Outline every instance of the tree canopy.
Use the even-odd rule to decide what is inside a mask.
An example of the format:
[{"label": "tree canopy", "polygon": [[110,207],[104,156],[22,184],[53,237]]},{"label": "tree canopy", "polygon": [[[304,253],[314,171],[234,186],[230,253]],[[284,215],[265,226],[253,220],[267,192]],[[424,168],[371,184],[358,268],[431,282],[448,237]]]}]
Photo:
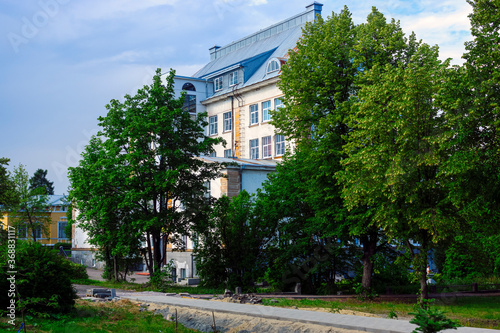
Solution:
[{"label": "tree canopy", "polygon": [[[196,157],[213,152],[213,145],[220,143],[221,139],[205,137],[206,115],[199,113],[194,121],[189,114],[183,111],[184,95],[175,97],[173,80],[175,73],[172,69],[163,80],[158,68],[151,85],[146,85],[133,96],[126,95],[124,101],[112,100],[106,107],[108,111],[107,115],[98,119],[101,129],[84,154],[79,166],[70,169],[70,178],[71,184],[70,197],[80,211],[79,219],[85,221],[81,226],[89,228],[96,215],[115,225],[127,223],[127,230],[131,230],[132,235],[143,234],[146,242],[144,257],[152,277],[162,264],[167,242],[179,241],[179,235],[189,234],[192,226],[203,213],[207,201],[205,197],[205,183],[218,176],[220,167],[219,163],[207,163]],[[86,190],[92,195],[109,198],[94,211],[86,194]],[[110,232],[109,237],[123,237],[118,228]],[[91,185],[86,188],[85,181]]]},{"label": "tree canopy", "polygon": [[40,187],[45,189],[45,194],[52,195],[54,195],[54,191],[53,182],[50,182],[47,178],[47,170],[37,169],[34,174],[33,177],[31,177],[29,181],[30,185],[30,189],[36,189]]}]

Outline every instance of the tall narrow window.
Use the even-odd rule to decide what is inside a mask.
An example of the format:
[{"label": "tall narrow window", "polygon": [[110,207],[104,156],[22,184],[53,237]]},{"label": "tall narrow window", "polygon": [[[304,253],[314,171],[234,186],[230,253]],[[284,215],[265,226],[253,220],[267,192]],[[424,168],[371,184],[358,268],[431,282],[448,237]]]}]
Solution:
[{"label": "tall narrow window", "polygon": [[65,229],[67,225],[67,222],[58,222],[58,238],[67,238],[66,236]]},{"label": "tall narrow window", "polygon": [[38,239],[42,238],[42,226],[38,225],[37,224],[34,228],[35,237]]},{"label": "tall narrow window", "polygon": [[267,136],[262,138],[262,150],[263,158],[268,158],[272,157],[272,150],[271,152],[272,143],[271,136]]},{"label": "tall narrow window", "polygon": [[209,135],[216,135],[217,133],[217,116],[218,115],[209,117]]},{"label": "tall narrow window", "polygon": [[250,140],[250,158],[253,159],[258,159],[259,157],[259,140],[257,139],[252,139],[254,140]]},{"label": "tall narrow window", "polygon": [[266,101],[262,103],[262,120],[263,122],[272,120],[271,119],[271,115],[270,113],[271,107],[271,101]]},{"label": "tall narrow window", "polygon": [[216,92],[222,90],[223,86],[223,84],[222,77],[219,77],[214,80],[214,89]]},{"label": "tall narrow window", "polygon": [[194,95],[186,95],[185,98],[183,106],[183,111],[188,112],[192,114],[195,114],[196,112],[196,96]]},{"label": "tall narrow window", "polygon": [[276,156],[280,156],[284,155],[285,151],[285,139],[283,135],[276,135],[275,138],[275,154]]},{"label": "tall narrow window", "polygon": [[258,104],[252,104],[254,105],[250,105],[250,123],[251,125],[259,123],[258,122]]},{"label": "tall narrow window", "polygon": [[232,129],[232,116],[231,112],[227,112],[223,114],[223,131],[226,132],[231,131]]},{"label": "tall narrow window", "polygon": [[232,86],[238,84],[238,71],[235,71],[229,74],[229,85]]},{"label": "tall narrow window", "polygon": [[283,103],[281,98],[276,98],[275,101],[275,110],[277,110],[283,107],[284,107]]}]

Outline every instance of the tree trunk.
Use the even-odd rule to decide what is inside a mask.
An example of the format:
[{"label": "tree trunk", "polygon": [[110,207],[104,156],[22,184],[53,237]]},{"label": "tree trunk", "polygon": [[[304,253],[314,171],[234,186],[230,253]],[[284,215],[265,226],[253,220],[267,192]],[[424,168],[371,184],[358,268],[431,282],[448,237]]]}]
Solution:
[{"label": "tree trunk", "polygon": [[114,279],[117,283],[119,281],[118,272],[117,262],[116,255],[114,255],[113,258],[113,269]]},{"label": "tree trunk", "polygon": [[418,263],[417,271],[420,276],[420,303],[421,307],[425,308],[426,306],[424,300],[428,299],[427,273],[426,271],[427,265],[427,240],[424,236],[422,243],[420,254],[419,252],[420,259]]},{"label": "tree trunk", "polygon": [[149,232],[146,233],[146,238],[147,246],[145,256],[147,255],[147,256],[149,260],[146,260],[146,264],[150,275],[150,280],[154,273],[154,263],[152,254],[151,243],[151,236]]},{"label": "tree trunk", "polygon": [[372,259],[376,252],[377,248],[377,237],[367,235],[363,237],[362,236],[361,241],[363,252],[362,261],[363,265],[362,286],[365,292],[371,290],[371,286],[374,264]]}]

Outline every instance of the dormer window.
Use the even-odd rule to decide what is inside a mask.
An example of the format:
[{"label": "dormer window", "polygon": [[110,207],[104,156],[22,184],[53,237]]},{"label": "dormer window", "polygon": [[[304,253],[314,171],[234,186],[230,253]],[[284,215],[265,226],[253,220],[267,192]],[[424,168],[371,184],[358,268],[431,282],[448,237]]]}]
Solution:
[{"label": "dormer window", "polygon": [[267,68],[267,72],[268,74],[276,71],[280,70],[280,65],[277,59],[272,59],[268,64]]},{"label": "dormer window", "polygon": [[238,71],[235,71],[229,74],[229,86],[232,86],[238,84]]},{"label": "dormer window", "polygon": [[223,77],[219,77],[214,80],[214,89],[216,92],[222,90],[223,86],[222,81],[223,83],[222,78]]}]

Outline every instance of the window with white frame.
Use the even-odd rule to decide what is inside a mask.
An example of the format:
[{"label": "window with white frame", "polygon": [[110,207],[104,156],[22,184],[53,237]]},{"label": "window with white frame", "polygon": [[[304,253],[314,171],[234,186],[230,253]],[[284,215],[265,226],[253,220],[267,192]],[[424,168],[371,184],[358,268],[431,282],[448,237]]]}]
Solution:
[{"label": "window with white frame", "polygon": [[217,133],[217,115],[209,117],[209,135],[216,135]]},{"label": "window with white frame", "polygon": [[279,70],[280,68],[279,62],[275,59],[272,59],[268,64],[267,69],[267,73],[269,73],[274,72]]},{"label": "window with white frame", "polygon": [[235,71],[229,74],[229,85],[232,86],[238,84],[238,71]]},{"label": "window with white frame", "polygon": [[227,158],[231,158],[232,156],[232,150],[230,149],[225,149],[224,152],[224,157]]},{"label": "window with white frame", "polygon": [[270,113],[271,107],[271,101],[264,101],[266,102],[262,102],[262,120],[263,122],[272,120],[271,119],[271,115]]},{"label": "window with white frame", "polygon": [[275,138],[275,155],[277,156],[281,156],[285,154],[285,139],[283,135],[276,135]]},{"label": "window with white frame", "polygon": [[254,140],[250,140],[250,158],[253,159],[258,159],[259,157],[259,140],[257,139],[252,139]]},{"label": "window with white frame", "polygon": [[38,238],[42,238],[42,226],[40,225],[36,225],[34,228],[34,230],[35,238],[40,239]]},{"label": "window with white frame", "polygon": [[283,107],[284,107],[283,103],[281,98],[276,98],[275,101],[275,110],[277,110]]},{"label": "window with white frame", "polygon": [[216,92],[222,90],[223,86],[223,82],[222,79],[224,78],[220,77],[219,77],[214,79],[214,89]]},{"label": "window with white frame", "polygon": [[18,227],[18,237],[21,238],[27,238],[27,226],[25,225],[21,225],[19,226]]},{"label": "window with white frame", "polygon": [[231,131],[232,129],[232,116],[231,112],[227,112],[223,114],[223,130],[224,132]]},{"label": "window with white frame", "polygon": [[58,238],[67,238],[66,236],[65,229],[67,225],[67,222],[63,221],[59,222],[58,223]]},{"label": "window with white frame", "polygon": [[254,105],[250,105],[250,123],[251,125],[259,123],[258,122],[258,104],[252,104]]},{"label": "window with white frame", "polygon": [[216,157],[216,152],[215,151],[209,154],[211,155],[208,156],[212,157]]},{"label": "window with white frame", "polygon": [[267,136],[262,138],[262,152],[263,158],[268,158],[272,157],[272,143],[271,136]]}]

